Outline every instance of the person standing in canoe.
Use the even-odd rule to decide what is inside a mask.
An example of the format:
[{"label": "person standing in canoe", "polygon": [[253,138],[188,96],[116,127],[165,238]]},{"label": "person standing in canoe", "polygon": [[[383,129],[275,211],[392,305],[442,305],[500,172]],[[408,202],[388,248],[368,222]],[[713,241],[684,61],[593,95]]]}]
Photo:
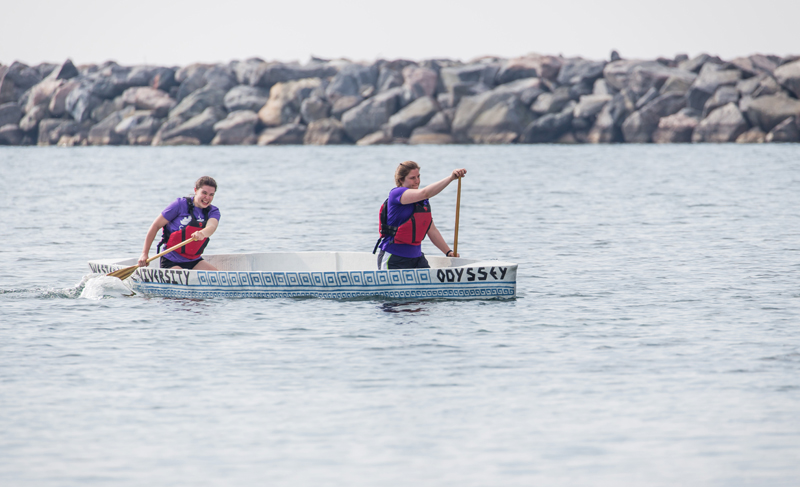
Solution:
[{"label": "person standing in canoe", "polygon": [[220,210],[211,204],[218,185],[212,177],[203,176],[195,182],[194,195],[177,199],[164,209],[151,225],[146,236],[142,253],[137,264],[142,267],[146,266],[149,252],[158,230],[162,228],[162,239],[157,247],[158,251],[177,245],[192,237],[194,241],[162,257],[159,264],[161,268],[178,268],[200,270],[217,270],[214,266],[203,260],[201,255],[209,241],[209,237],[216,231],[220,217]]},{"label": "person standing in canoe", "polygon": [[455,169],[448,177],[420,189],[420,166],[414,161],[405,161],[398,166],[395,173],[396,187],[390,191],[388,199],[380,208],[380,236],[375,251],[380,247],[378,258],[378,269],[430,268],[430,266],[421,250],[421,244],[427,234],[433,244],[448,257],[459,257],[451,249],[433,222],[429,199],[438,194],[452,182],[466,175],[466,169]]}]

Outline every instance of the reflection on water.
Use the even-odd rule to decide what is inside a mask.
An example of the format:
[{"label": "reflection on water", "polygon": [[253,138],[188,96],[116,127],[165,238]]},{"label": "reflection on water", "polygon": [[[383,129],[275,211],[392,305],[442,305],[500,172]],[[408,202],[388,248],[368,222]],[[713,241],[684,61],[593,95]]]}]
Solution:
[{"label": "reflection on water", "polygon": [[382,311],[388,313],[415,313],[427,311],[428,309],[424,307],[409,307],[422,304],[418,302],[413,302],[411,303],[384,303],[378,308]]}]

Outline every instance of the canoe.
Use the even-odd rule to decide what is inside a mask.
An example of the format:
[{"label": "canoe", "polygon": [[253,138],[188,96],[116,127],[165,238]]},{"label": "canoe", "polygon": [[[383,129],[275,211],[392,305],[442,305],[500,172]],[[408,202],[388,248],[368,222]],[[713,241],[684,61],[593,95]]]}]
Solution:
[{"label": "canoe", "polygon": [[[325,298],[352,298],[368,296],[383,296],[393,298],[436,299],[515,299],[517,264],[495,260],[477,260],[443,257],[427,257],[431,269],[377,270],[376,255],[364,252],[270,252],[255,253],[204,255],[204,259],[220,270],[210,271],[159,269],[156,260],[147,267],[137,269],[129,280],[134,292],[156,296],[186,298],[209,298],[216,297],[249,298],[316,297]],[[137,264],[136,258],[89,260],[89,266],[93,273],[106,273]]]}]

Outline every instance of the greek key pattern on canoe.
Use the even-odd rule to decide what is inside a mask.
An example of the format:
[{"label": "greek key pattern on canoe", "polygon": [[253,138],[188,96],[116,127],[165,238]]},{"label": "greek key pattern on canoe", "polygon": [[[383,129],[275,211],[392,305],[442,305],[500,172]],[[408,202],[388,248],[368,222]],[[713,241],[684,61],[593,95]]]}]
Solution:
[{"label": "greek key pattern on canoe", "polygon": [[513,298],[515,289],[509,288],[469,289],[459,289],[455,290],[447,289],[412,290],[394,291],[337,291],[327,292],[310,290],[306,291],[225,291],[196,289],[188,290],[184,288],[172,288],[166,289],[155,286],[151,289],[148,285],[148,292],[166,297],[181,298],[215,297],[234,298],[284,298],[312,296],[316,297],[337,299],[382,296],[394,298],[457,298],[479,297],[496,298]]},{"label": "greek key pattern on canoe", "polygon": [[248,286],[253,287],[331,287],[405,285],[412,284],[423,285],[432,284],[429,270],[407,270],[373,271],[302,272],[252,272],[198,271],[197,277],[201,286],[228,287]]}]

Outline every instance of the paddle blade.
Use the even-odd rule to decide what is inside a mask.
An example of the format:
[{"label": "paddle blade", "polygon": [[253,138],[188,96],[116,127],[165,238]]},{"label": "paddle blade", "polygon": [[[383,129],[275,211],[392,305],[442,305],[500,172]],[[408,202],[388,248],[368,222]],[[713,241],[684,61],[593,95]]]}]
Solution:
[{"label": "paddle blade", "polygon": [[129,267],[117,270],[107,274],[107,276],[111,277],[115,277],[121,280],[124,280],[128,278],[138,269],[139,265],[135,265]]}]

